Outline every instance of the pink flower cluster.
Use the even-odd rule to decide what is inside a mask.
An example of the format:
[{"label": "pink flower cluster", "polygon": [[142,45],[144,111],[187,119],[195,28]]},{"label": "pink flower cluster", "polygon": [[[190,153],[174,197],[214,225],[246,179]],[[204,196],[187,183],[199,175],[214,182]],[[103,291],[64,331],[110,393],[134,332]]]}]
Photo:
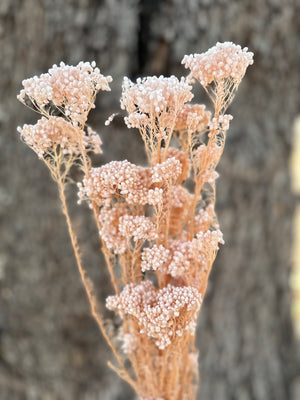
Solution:
[{"label": "pink flower cluster", "polygon": [[145,179],[144,169],[133,164],[126,160],[122,161],[113,161],[98,168],[92,168],[88,176],[84,178],[83,185],[79,183],[79,196],[80,200],[89,199],[96,202],[99,206],[104,205],[110,205],[112,196],[123,196],[130,199],[133,204],[136,203],[143,202],[145,197],[145,192],[141,186],[141,182]]},{"label": "pink flower cluster", "polygon": [[219,229],[219,225],[214,223],[213,219],[216,218],[213,204],[209,204],[205,209],[203,208],[199,209],[198,213],[195,216],[195,231],[198,232],[202,231],[205,232],[212,226],[214,228],[218,230]]},{"label": "pink flower cluster", "polygon": [[174,157],[172,157],[167,159],[167,160],[160,164],[156,164],[152,169],[152,182],[155,183],[168,184],[166,185],[174,184],[180,175],[182,171],[181,162]]},{"label": "pink flower cluster", "polygon": [[59,147],[63,154],[79,155],[81,150],[79,146],[81,139],[84,147],[97,153],[101,153],[101,139],[91,128],[87,127],[87,133],[83,135],[82,131],[75,127],[63,118],[51,116],[50,118],[43,117],[34,125],[29,125],[25,124],[22,128],[18,126],[18,130],[26,144],[36,152],[39,158],[41,158],[46,154],[52,154],[53,150]]},{"label": "pink flower cluster", "polygon": [[128,239],[132,237],[134,241],[142,240],[146,240],[150,241],[155,240],[157,236],[156,231],[156,227],[150,219],[144,216],[139,216],[125,215],[119,219],[119,231],[124,237]]},{"label": "pink flower cluster", "polygon": [[106,245],[108,249],[113,251],[117,254],[121,254],[125,253],[128,244],[126,238],[120,234],[119,227],[119,222],[120,218],[126,215],[129,215],[129,210],[125,203],[116,203],[113,207],[109,208],[103,207],[100,212],[99,217],[101,228],[99,233]]},{"label": "pink flower cluster", "polygon": [[201,294],[194,287],[176,287],[169,285],[160,289],[155,289],[151,281],[147,280],[138,285],[132,284],[127,284],[119,296],[109,296],[106,303],[108,309],[118,311],[122,314],[128,314],[135,318],[140,328],[140,333],[145,334],[154,339],[157,346],[162,350],[171,344],[171,339],[175,336],[182,336],[185,331],[189,331],[191,335],[194,334],[197,315],[202,302]]},{"label": "pink flower cluster", "polygon": [[164,150],[161,150],[161,159],[163,159],[165,155],[166,159],[174,158],[180,162],[181,166],[181,173],[179,177],[178,175],[178,180],[181,182],[187,179],[188,179],[190,171],[190,162],[188,154],[185,151],[185,153],[177,148],[173,147],[170,146],[167,151],[166,156]]},{"label": "pink flower cluster", "polygon": [[99,68],[97,68],[95,62],[81,62],[76,66],[69,66],[61,62],[59,66],[55,65],[45,74],[43,74],[39,77],[35,76],[22,82],[24,89],[22,89],[18,97],[19,100],[25,103],[27,97],[31,100],[32,104],[40,110],[45,110],[45,106],[51,104],[57,108],[75,125],[83,125],[86,121],[88,113],[94,106],[94,102],[95,96],[99,90],[110,91],[109,84],[113,79],[109,76],[105,77],[100,72]]},{"label": "pink flower cluster", "polygon": [[83,138],[83,147],[97,154],[101,154],[102,153],[101,144],[102,146],[102,141],[98,133],[93,130],[90,126],[86,126],[87,128],[87,133],[84,134],[82,140]]},{"label": "pink flower cluster", "polygon": [[121,101],[121,108],[126,110],[129,115],[125,119],[126,125],[130,128],[146,129],[148,125],[153,135],[158,139],[166,139],[169,133],[168,131],[174,124],[177,114],[184,104],[193,98],[191,91],[192,88],[183,77],[180,82],[176,77],[172,76],[168,78],[162,76],[158,77],[153,76],[142,79],[138,79],[136,83],[131,82],[128,78],[124,79],[122,96]]},{"label": "pink flower cluster", "polygon": [[248,48],[241,49],[241,46],[233,44],[232,42],[226,42],[224,43],[218,43],[213,47],[204,53],[187,55],[183,58],[182,63],[191,70],[190,77],[196,79],[205,87],[214,81],[218,81],[231,78],[233,81],[240,82],[248,66],[253,64],[253,52],[248,52]]},{"label": "pink flower cluster", "polygon": [[[114,161],[98,168],[92,168],[88,177],[84,177],[83,184],[79,183],[79,200],[91,200],[96,202],[99,206],[104,205],[108,206],[111,202],[113,196],[118,198],[123,197],[129,204],[135,204],[146,205],[144,204],[156,205],[162,201],[163,196],[163,191],[160,186],[174,184],[182,172],[182,165],[180,161],[173,156],[161,164],[157,164],[152,168],[143,168],[135,165],[126,160],[122,161]],[[180,152],[175,150],[176,155],[180,157]]]},{"label": "pink flower cluster", "polygon": [[171,207],[178,208],[182,208],[184,207],[188,209],[190,204],[193,199],[193,195],[186,189],[182,186],[180,185],[177,185],[173,186],[172,191]]},{"label": "pink flower cluster", "polygon": [[221,231],[217,230],[211,231],[209,230],[205,232],[200,232],[192,241],[186,241],[181,239],[177,240],[169,240],[167,248],[161,245],[155,245],[151,248],[145,248],[142,253],[142,261],[141,265],[142,271],[153,270],[158,270],[173,277],[182,277],[192,271],[197,271],[200,266],[205,266],[210,260],[210,255],[217,251],[219,242],[224,244]]},{"label": "pink flower cluster", "polygon": [[129,210],[125,203],[116,203],[113,207],[109,208],[103,207],[100,212],[99,219],[101,226],[100,234],[104,241],[108,249],[113,250],[115,254],[124,254],[130,247],[130,241],[132,237],[134,241],[143,240],[151,241],[156,239],[156,227],[150,219],[144,216],[136,216],[131,215]]},{"label": "pink flower cluster", "polygon": [[204,105],[196,104],[185,104],[178,113],[174,130],[181,131],[202,132],[208,125],[212,114],[208,111],[206,111],[206,107]]},{"label": "pink flower cluster", "polygon": [[211,119],[208,125],[211,131],[222,131],[224,132],[228,130],[229,128],[230,121],[233,119],[232,115],[228,114],[224,114],[226,115],[220,115]]},{"label": "pink flower cluster", "polygon": [[167,108],[173,110],[177,108],[177,104],[183,104],[191,100],[193,96],[191,92],[192,86],[189,85],[183,77],[180,81],[174,76],[169,77],[159,76],[161,77],[152,76],[154,77],[138,78],[136,83],[134,83],[127,78],[124,78],[123,85],[123,89],[121,101],[121,108],[131,113],[138,110],[139,112],[150,116],[158,113],[165,112]]}]

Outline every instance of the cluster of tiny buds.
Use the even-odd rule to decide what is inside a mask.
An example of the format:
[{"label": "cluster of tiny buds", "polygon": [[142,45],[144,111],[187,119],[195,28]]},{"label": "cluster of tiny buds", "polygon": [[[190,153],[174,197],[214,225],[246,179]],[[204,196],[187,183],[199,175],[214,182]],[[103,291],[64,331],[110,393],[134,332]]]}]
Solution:
[{"label": "cluster of tiny buds", "polygon": [[201,132],[207,127],[211,117],[211,112],[207,111],[204,105],[196,104],[185,104],[178,113],[174,130],[179,132],[189,130],[192,132]]},{"label": "cluster of tiny buds", "polygon": [[156,231],[156,227],[148,217],[131,215],[125,203],[117,203],[111,208],[103,207],[100,212],[99,219],[101,226],[100,235],[104,241],[108,249],[112,250],[116,254],[124,254],[130,247],[130,240],[132,237],[134,241],[142,240],[146,240],[150,241],[155,240],[157,236]]},{"label": "cluster of tiny buds", "polygon": [[178,240],[169,240],[167,247],[161,245],[157,246],[156,244],[152,247],[148,247],[144,248],[141,257],[141,268],[143,272],[150,270],[157,270],[166,274],[169,274],[173,277],[182,277],[191,270],[192,265],[205,265],[205,263],[210,261],[210,257],[207,257],[208,254],[212,254],[217,251],[219,243],[224,244],[223,237],[220,230],[209,230],[205,232],[200,231],[192,241]]},{"label": "cluster of tiny buds", "polygon": [[[204,210],[204,208],[200,208],[198,212],[195,216],[195,228],[196,232],[205,231],[207,231],[212,224],[213,218],[215,217],[215,213],[213,204],[209,204]],[[215,226],[216,230],[218,227]]]},{"label": "cluster of tiny buds", "polygon": [[191,91],[192,87],[190,86],[185,78],[178,79],[173,76],[167,78],[163,76],[157,77],[150,77],[138,79],[136,83],[131,82],[128,78],[124,79],[121,101],[121,108],[127,111],[128,115],[123,119],[128,128],[138,128],[141,132],[146,131],[150,141],[166,139],[172,130],[177,114],[184,104],[193,98]]},{"label": "cluster of tiny buds", "polygon": [[90,126],[87,126],[87,135],[86,133],[83,137],[83,146],[87,149],[91,150],[92,151],[96,154],[100,154],[102,153],[101,144],[102,146],[102,141],[99,134],[93,130]]},{"label": "cluster of tiny buds", "polygon": [[180,185],[176,185],[172,188],[173,190],[171,202],[172,207],[177,208],[175,209],[179,208],[188,207],[189,206],[193,199],[193,195],[186,189],[182,186]]},{"label": "cluster of tiny buds", "polygon": [[222,232],[218,229],[214,230],[209,230],[205,232],[201,231],[197,233],[196,237],[198,241],[198,243],[201,243],[201,247],[203,247],[210,248],[210,247],[215,249],[218,248],[218,243],[222,244],[226,244],[225,243],[223,239],[223,235]]},{"label": "cluster of tiny buds", "polygon": [[183,58],[182,63],[191,70],[190,77],[196,79],[205,87],[214,81],[218,81],[226,79],[231,79],[236,82],[240,82],[245,73],[246,70],[249,65],[253,64],[253,52],[248,52],[248,48],[241,49],[241,46],[233,44],[232,42],[227,42],[223,43],[218,43],[213,47],[204,53],[187,55]]},{"label": "cluster of tiny buds", "polygon": [[171,254],[170,250],[166,248],[162,245],[158,245],[157,247],[156,243],[152,248],[144,248],[141,257],[142,261],[141,264],[141,268],[143,272],[144,272],[151,269],[154,270],[158,270],[162,271],[164,270],[166,265],[170,263],[171,259]]},{"label": "cluster of tiny buds", "polygon": [[182,171],[182,167],[180,161],[175,158],[176,157],[172,157],[167,159],[167,160],[160,164],[157,164],[153,167],[152,172],[152,181],[153,183],[157,183],[174,184],[180,175]]},{"label": "cluster of tiny buds", "polygon": [[171,157],[162,163],[156,165],[152,168],[143,168],[135,165],[126,160],[122,161],[113,161],[98,168],[91,168],[89,176],[84,178],[83,184],[79,183],[79,201],[86,200],[96,201],[99,206],[104,205],[108,206],[111,202],[111,198],[115,195],[124,197],[130,204],[139,204],[143,205],[148,204],[153,205],[157,205],[162,201],[163,195],[163,189],[159,185],[170,185],[174,184],[182,172],[182,163],[176,158],[180,152],[177,152],[175,157]]},{"label": "cluster of tiny buds", "polygon": [[86,133],[74,126],[63,118],[51,116],[50,118],[43,117],[34,125],[29,125],[25,124],[22,128],[18,126],[18,130],[26,144],[36,152],[39,158],[43,158],[44,154],[50,154],[55,148],[57,151],[58,145],[62,154],[79,155],[80,153],[80,144],[81,142],[83,147],[96,153],[101,153],[101,140],[98,134],[88,127]]},{"label": "cluster of tiny buds", "polygon": [[186,286],[182,287],[175,287],[169,284],[161,289],[156,289],[153,285],[151,281],[145,280],[140,285],[130,284],[126,285],[120,295],[112,296],[108,297],[106,304],[108,309],[118,311],[135,317],[140,327],[140,333],[153,338],[158,348],[162,350],[171,344],[172,337],[177,336],[182,336],[186,330],[191,334],[194,334],[195,323],[202,301],[201,295],[196,288]]},{"label": "cluster of tiny buds", "polygon": [[233,116],[229,114],[224,114],[226,115],[220,115],[211,119],[208,124],[210,131],[214,131],[221,130],[224,132],[228,130],[229,128],[230,121],[233,119]]},{"label": "cluster of tiny buds", "polygon": [[219,176],[219,174],[214,170],[206,170],[202,173],[201,177],[204,184],[205,183],[213,184],[215,181]]},{"label": "cluster of tiny buds", "polygon": [[96,93],[100,90],[109,91],[109,84],[113,79],[109,76],[102,75],[97,67],[95,62],[81,62],[76,66],[69,66],[61,62],[59,66],[55,65],[49,69],[48,73],[25,80],[22,82],[24,89],[21,90],[18,98],[21,102],[26,103],[26,97],[30,100],[33,106],[39,110],[45,112],[45,106],[50,103],[57,108],[75,125],[83,125],[87,119],[87,115],[91,108],[94,108],[94,101]]},{"label": "cluster of tiny buds", "polygon": [[[171,158],[175,158],[176,159],[180,162],[182,171],[181,172],[181,176],[180,174],[179,178],[181,181],[185,181],[189,177],[190,171],[190,160],[188,155],[182,151],[181,152],[178,148],[172,147],[170,146],[167,151],[167,155],[166,157],[167,159]],[[163,157],[163,149],[161,153]]]},{"label": "cluster of tiny buds", "polygon": [[139,167],[125,160],[123,161],[113,161],[98,168],[92,168],[90,171],[88,176],[84,178],[83,185],[79,185],[79,199],[82,200],[86,199],[94,201],[99,205],[110,205],[111,197],[117,193],[125,196],[129,193],[134,193],[136,192],[139,179]]},{"label": "cluster of tiny buds", "polygon": [[121,102],[121,108],[128,111],[130,113],[137,110],[141,113],[146,114],[153,115],[153,113],[159,113],[164,111],[168,108],[174,109],[179,100],[183,104],[189,101],[193,98],[193,94],[191,93],[192,85],[191,87],[183,77],[180,81],[175,76],[167,77],[161,76],[157,77],[153,76],[153,77],[140,78],[134,83],[125,76],[123,83]]},{"label": "cluster of tiny buds", "polygon": [[126,252],[128,246],[126,238],[120,234],[119,227],[119,222],[120,218],[130,213],[125,203],[117,203],[111,208],[103,207],[100,212],[99,216],[99,220],[101,227],[99,234],[104,241],[106,245],[109,250],[113,250],[117,254],[122,254]]},{"label": "cluster of tiny buds", "polygon": [[119,230],[120,234],[126,238],[134,237],[133,238],[134,241],[142,240],[146,240],[150,241],[155,240],[157,236],[156,231],[156,227],[150,219],[144,216],[139,216],[123,215],[119,220]]},{"label": "cluster of tiny buds", "polygon": [[157,206],[161,204],[163,200],[163,196],[164,192],[162,188],[159,188],[157,187],[153,189],[149,189],[147,196],[147,203],[154,206]]}]

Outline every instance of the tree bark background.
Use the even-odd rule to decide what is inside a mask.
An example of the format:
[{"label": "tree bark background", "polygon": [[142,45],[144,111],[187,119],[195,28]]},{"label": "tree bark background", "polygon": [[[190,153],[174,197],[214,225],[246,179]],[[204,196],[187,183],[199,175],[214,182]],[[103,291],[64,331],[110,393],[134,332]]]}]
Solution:
[{"label": "tree bark background", "polygon": [[[99,93],[96,110],[89,122],[102,134],[104,154],[94,162],[98,165],[118,158],[142,163],[144,159],[140,140],[134,132],[124,130],[120,117],[107,129],[102,122],[113,112],[118,111],[123,76],[159,74],[186,74],[179,62],[185,54],[204,51],[217,42],[230,40],[245,46],[255,53],[255,63],[249,70],[229,111],[234,116],[223,159],[218,169],[221,175],[217,189],[218,202],[217,209],[226,243],[219,252],[210,280],[210,285],[200,316],[198,340],[200,351],[201,383],[200,400],[296,400],[296,378],[299,373],[299,361],[290,318],[290,295],[288,281],[290,264],[291,226],[294,204],[289,185],[288,162],[291,146],[291,125],[300,108],[299,64],[300,6],[298,0],[247,0],[241,1],[219,0],[25,0],[0,0],[0,91],[0,216],[1,230],[0,253],[0,398],[4,400],[80,400],[124,400],[133,398],[132,391],[106,367],[107,360],[113,359],[90,314],[87,301],[79,279],[64,219],[60,210],[55,186],[46,169],[29,149],[22,144],[16,132],[16,126],[35,121],[37,117],[17,102],[16,95],[20,89],[22,79],[44,72],[53,64],[62,61],[75,64],[81,60],[96,61],[104,74],[113,76],[112,93]],[[80,238],[88,273],[94,282],[99,300],[111,292],[103,260],[99,257],[96,230],[85,206],[76,206],[76,192],[70,189],[69,194],[76,226],[80,229]]]}]

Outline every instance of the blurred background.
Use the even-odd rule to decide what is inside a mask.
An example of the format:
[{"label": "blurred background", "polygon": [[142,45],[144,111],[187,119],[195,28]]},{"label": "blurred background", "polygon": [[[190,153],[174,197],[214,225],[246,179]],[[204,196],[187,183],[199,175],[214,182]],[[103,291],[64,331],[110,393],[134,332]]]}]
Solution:
[{"label": "blurred background", "polygon": [[[56,188],[45,167],[19,139],[16,126],[36,122],[37,116],[15,100],[23,79],[46,71],[55,63],[77,64],[81,60],[97,62],[103,74],[113,76],[112,92],[98,94],[97,109],[91,114],[90,125],[98,130],[104,143],[102,155],[94,160],[94,165],[123,159],[142,164],[145,160],[141,142],[136,132],[125,129],[120,114],[108,128],[103,123],[111,113],[119,111],[122,78],[158,74],[182,76],[186,73],[180,63],[184,54],[204,52],[218,41],[231,41],[248,47],[255,55],[255,63],[249,69],[229,112],[234,116],[222,161],[218,168],[217,210],[225,241],[214,265],[206,298],[200,316],[197,340],[200,351],[201,384],[199,400],[300,400],[299,337],[300,236],[295,223],[300,214],[295,214],[300,194],[300,144],[292,139],[299,137],[300,91],[300,4],[298,0],[78,0],[0,0],[0,217],[1,229],[0,252],[0,400],[129,400],[135,398],[130,389],[105,364],[113,358],[90,314],[88,303],[79,278],[65,223],[58,202]],[[99,255],[97,232],[86,205],[76,205],[76,190],[70,188],[68,194],[88,273],[94,282],[104,315],[103,298],[112,292],[104,263]]]}]

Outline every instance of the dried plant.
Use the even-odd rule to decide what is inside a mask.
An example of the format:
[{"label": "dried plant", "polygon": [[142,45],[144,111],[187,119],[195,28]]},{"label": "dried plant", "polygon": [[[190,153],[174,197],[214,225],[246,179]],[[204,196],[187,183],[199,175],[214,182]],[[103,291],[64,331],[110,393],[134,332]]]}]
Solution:
[{"label": "dried plant", "polygon": [[[125,123],[128,128],[137,128],[144,142],[149,166],[141,167],[126,161],[114,161],[97,168],[92,168],[89,152],[101,153],[99,136],[86,123],[89,111],[94,107],[95,96],[99,90],[109,90],[110,77],[104,77],[94,63],[80,63],[75,67],[62,64],[53,66],[46,74],[23,81],[24,88],[18,97],[23,103],[39,112],[43,117],[34,125],[26,125],[18,129],[22,138],[46,164],[57,184],[79,271],[95,318],[119,365],[109,365],[131,385],[143,400],[195,400],[198,383],[198,354],[194,343],[197,317],[206,291],[208,277],[219,246],[223,241],[215,212],[215,181],[218,176],[216,169],[223,151],[226,134],[232,116],[225,113],[248,66],[252,64],[253,54],[232,43],[218,43],[206,53],[185,56],[182,62],[190,71],[188,76],[179,80],[175,77],[149,77],[132,82],[127,77],[124,81],[120,107],[127,112]],[[101,238],[103,251],[115,293],[106,299],[106,307],[117,314],[115,335],[111,337],[102,318],[98,313],[91,284],[87,278],[80,257],[79,247],[66,202],[65,189],[70,169],[75,164],[84,174],[83,182],[79,183],[79,202],[86,200],[93,211]],[[213,114],[203,105],[188,103],[193,99],[192,84],[198,80],[213,102]]]}]

